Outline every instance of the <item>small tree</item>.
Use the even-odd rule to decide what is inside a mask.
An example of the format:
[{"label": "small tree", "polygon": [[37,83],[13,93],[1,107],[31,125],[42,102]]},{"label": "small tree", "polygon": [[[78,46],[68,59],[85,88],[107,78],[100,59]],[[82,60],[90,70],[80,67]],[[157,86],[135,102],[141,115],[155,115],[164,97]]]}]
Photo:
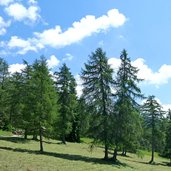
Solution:
[{"label": "small tree", "polygon": [[150,164],[154,162],[154,157],[155,147],[157,136],[159,136],[160,124],[163,117],[164,111],[163,113],[162,108],[160,104],[155,100],[155,96],[149,96],[148,98],[142,107],[142,112],[147,129],[148,127],[151,131],[151,152],[152,150]]}]

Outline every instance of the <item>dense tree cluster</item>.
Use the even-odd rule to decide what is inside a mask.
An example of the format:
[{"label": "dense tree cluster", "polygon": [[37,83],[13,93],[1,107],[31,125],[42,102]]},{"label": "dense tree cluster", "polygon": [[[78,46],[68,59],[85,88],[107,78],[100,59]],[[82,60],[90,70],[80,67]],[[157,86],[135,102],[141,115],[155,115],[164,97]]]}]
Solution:
[{"label": "dense tree cluster", "polygon": [[125,49],[122,51],[120,56],[121,64],[119,68],[116,72],[111,69],[105,52],[100,48],[91,54],[88,61],[82,69],[80,75],[82,80],[83,92],[80,98],[76,92],[76,80],[65,63],[52,75],[47,66],[46,60],[43,56],[30,65],[27,61],[23,61],[25,67],[21,72],[17,72],[13,74],[9,73],[8,65],[4,59],[0,58],[0,129],[7,130],[15,132],[19,130],[23,132],[25,138],[31,135],[34,140],[40,139],[40,151],[43,152],[43,137],[60,139],[65,145],[66,141],[81,142],[80,137],[90,137],[93,141],[93,145],[97,144],[104,145],[104,159],[109,160],[109,151],[113,152],[112,160],[116,162],[118,151],[122,151],[122,155],[126,156],[127,152],[136,152],[137,149],[151,149],[152,153],[152,157],[150,163],[154,163],[154,152],[157,151],[161,154],[171,158],[171,111],[163,112],[161,107],[156,100],[154,96],[149,96],[144,104],[140,106],[139,102],[145,98],[139,87],[139,82],[144,81],[137,77],[138,69],[132,65],[131,61]]}]

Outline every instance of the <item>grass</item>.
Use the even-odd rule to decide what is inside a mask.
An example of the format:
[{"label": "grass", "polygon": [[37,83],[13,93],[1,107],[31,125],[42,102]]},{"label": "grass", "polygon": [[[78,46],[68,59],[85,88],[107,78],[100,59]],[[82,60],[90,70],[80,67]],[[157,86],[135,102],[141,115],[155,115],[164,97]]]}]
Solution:
[{"label": "grass", "polygon": [[45,152],[42,154],[39,153],[39,142],[34,141],[30,140],[26,141],[22,138],[18,137],[4,137],[0,136],[0,170],[5,171],[69,171],[115,171],[170,171],[171,167],[168,167],[167,164],[169,160],[162,158],[156,155],[155,162],[157,163],[154,165],[147,164],[150,159],[149,153],[145,154],[143,159],[137,157],[137,155],[128,153],[129,157],[125,157],[119,156],[118,158],[120,162],[117,165],[112,162],[107,162],[102,160],[103,154],[103,148],[95,148],[93,152],[90,152],[89,145],[86,143],[76,144],[78,143],[67,143],[67,145],[60,144],[60,142],[52,140],[47,140],[44,143],[44,148]]},{"label": "grass", "polygon": [[0,136],[12,136],[12,133],[7,131],[4,131],[0,130]]}]

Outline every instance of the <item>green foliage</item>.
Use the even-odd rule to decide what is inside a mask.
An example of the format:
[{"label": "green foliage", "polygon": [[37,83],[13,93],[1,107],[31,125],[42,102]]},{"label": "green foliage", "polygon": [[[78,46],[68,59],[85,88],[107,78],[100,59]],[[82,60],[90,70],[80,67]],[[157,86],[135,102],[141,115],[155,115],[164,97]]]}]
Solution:
[{"label": "green foliage", "polygon": [[[116,92],[115,94],[116,100],[114,108],[113,116],[114,124],[115,122],[113,129],[113,136],[116,148],[118,147],[118,146],[128,150],[134,150],[137,148],[138,144],[138,139],[140,138],[142,130],[141,127],[139,111],[138,109],[139,107],[138,103],[136,101],[137,98],[143,98],[143,96],[140,89],[137,84],[142,80],[137,77],[138,70],[136,67],[132,66],[131,61],[127,54],[126,50],[123,50],[120,57],[121,61],[121,64],[117,73],[116,77],[115,86]],[[116,154],[115,157],[113,158],[116,158]]]},{"label": "green foliage", "polygon": [[105,144],[105,159],[109,158],[108,157],[108,150],[110,142],[109,140],[110,138],[109,134],[110,130],[109,125],[109,121],[111,102],[111,88],[110,86],[112,85],[113,81],[112,75],[113,71],[108,64],[106,55],[100,47],[96,51],[89,56],[89,60],[87,64],[85,64],[85,69],[82,69],[82,72],[81,77],[83,81],[83,97],[85,101],[91,110],[92,117],[90,125],[91,125],[91,130],[92,136],[95,140],[95,143],[99,141]]},{"label": "green foliage", "polygon": [[[54,88],[52,77],[51,79],[49,71],[47,67],[46,61],[47,60],[43,57],[42,56],[40,60],[36,60],[34,64],[33,65],[33,74],[31,80],[31,84],[33,87],[32,91],[33,95],[33,103],[34,101],[32,108],[34,111],[34,122],[37,129],[39,130],[40,140],[41,142],[41,137],[43,133],[43,131],[47,131],[45,130],[52,125],[53,121],[56,116],[57,110],[56,99],[57,99],[56,95],[55,86]],[[42,147],[41,146],[41,151],[43,151]]]},{"label": "green foliage", "polygon": [[12,126],[10,126],[11,122],[10,124],[9,106],[9,101],[8,103],[9,97],[9,91],[8,93],[9,85],[9,78],[8,65],[5,60],[4,61],[1,57],[0,59],[0,128],[4,130],[10,130],[8,129]]},{"label": "green foliage", "polygon": [[71,137],[70,138],[71,141],[79,141],[79,136],[77,131],[78,125],[77,127],[77,122],[78,122],[76,110],[77,106],[77,101],[76,92],[75,87],[76,89],[76,83],[74,78],[66,64],[62,64],[64,65],[60,68],[60,71],[55,73],[57,79],[56,82],[56,89],[59,95],[58,103],[60,106],[59,113],[59,117],[57,123],[58,131],[61,137],[62,142],[65,143],[66,143],[66,137],[69,133]]},{"label": "green foliage", "polygon": [[152,148],[152,154],[150,163],[153,163],[154,161],[154,153],[156,146],[156,145],[158,141],[161,137],[162,136],[162,132],[160,131],[163,117],[164,111],[163,113],[162,108],[160,104],[156,101],[154,96],[149,96],[146,101],[142,107],[142,114],[144,118],[144,121],[146,128],[150,130],[150,140]]}]

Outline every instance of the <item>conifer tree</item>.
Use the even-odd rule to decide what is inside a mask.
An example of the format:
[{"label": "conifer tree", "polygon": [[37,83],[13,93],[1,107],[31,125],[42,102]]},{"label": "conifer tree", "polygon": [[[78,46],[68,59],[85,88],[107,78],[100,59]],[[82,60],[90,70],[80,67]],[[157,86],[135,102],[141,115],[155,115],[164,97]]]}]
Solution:
[{"label": "conifer tree", "polygon": [[34,89],[34,85],[32,83],[33,72],[33,68],[32,65],[28,64],[28,62],[27,61],[23,61],[23,63],[25,66],[25,67],[22,71],[22,88],[21,92],[23,99],[22,101],[23,105],[23,109],[22,113],[23,117],[23,129],[25,130],[25,134],[24,136],[26,140],[27,138],[27,134],[33,132],[35,132],[36,127],[35,129],[34,118],[34,112],[33,108],[34,104],[34,93],[33,95]]},{"label": "conifer tree", "polygon": [[154,161],[155,144],[157,143],[157,136],[159,136],[160,124],[162,120],[164,112],[163,113],[162,108],[160,104],[156,101],[154,96],[149,96],[146,101],[142,107],[142,112],[144,119],[146,127],[150,129],[151,133],[151,150],[152,154],[151,155],[151,159],[149,163],[153,163]]},{"label": "conifer tree", "polygon": [[169,108],[167,116],[167,121],[166,136],[166,141],[165,152],[164,150],[165,156],[166,156],[170,158],[170,166],[171,164],[171,111]]},{"label": "conifer tree", "polygon": [[63,64],[61,68],[60,67],[60,71],[55,73],[57,79],[56,82],[56,88],[59,95],[58,104],[60,105],[59,114],[59,118],[58,125],[61,139],[64,144],[66,143],[66,137],[71,131],[76,132],[72,130],[73,124],[75,124],[76,120],[76,113],[77,101],[76,92],[75,87],[76,89],[76,83],[74,78],[66,64]]},{"label": "conifer tree", "polygon": [[53,120],[56,116],[57,112],[56,98],[57,100],[55,88],[53,84],[53,81],[51,77],[47,66],[46,59],[43,57],[42,56],[40,60],[36,60],[33,65],[33,73],[31,83],[33,87],[32,91],[33,95],[33,104],[32,109],[34,112],[34,122],[36,127],[39,132],[40,140],[40,151],[43,152],[43,134],[49,126],[51,126]]},{"label": "conifer tree", "polygon": [[23,115],[22,117],[23,111],[23,102],[24,98],[22,92],[23,88],[22,83],[23,85],[22,74],[17,72],[11,75],[10,80],[9,97],[10,115],[10,119],[11,125],[15,128],[23,129],[24,122],[23,121]]},{"label": "conifer tree", "polygon": [[87,105],[91,108],[92,120],[91,128],[92,132],[92,137],[94,137],[95,142],[102,142],[105,146],[105,154],[104,159],[108,159],[108,151],[110,143],[110,132],[109,123],[110,119],[111,95],[111,89],[110,87],[113,82],[113,80],[112,75],[113,71],[108,64],[108,60],[106,56],[106,53],[100,48],[98,48],[97,50],[90,55],[87,64],[85,64],[85,68],[82,71],[81,77],[83,81],[83,96]]},{"label": "conifer tree", "polygon": [[[137,67],[132,66],[131,61],[127,54],[126,50],[123,50],[120,57],[121,63],[116,76],[115,87],[116,92],[115,95],[116,100],[115,105],[113,119],[115,123],[113,134],[114,141],[115,143],[115,147],[113,157],[114,161],[118,160],[117,159],[117,150],[119,146],[122,146],[124,151],[128,148],[133,148],[139,136],[138,133],[139,133],[141,129],[140,118],[138,111],[138,107],[139,107],[138,103],[136,101],[137,98],[143,98],[143,96],[140,89],[137,84],[142,80],[137,77],[138,71]],[[123,152],[124,156],[127,153]],[[138,129],[139,131],[136,130]]]},{"label": "conifer tree", "polygon": [[0,124],[1,124],[0,128],[3,129],[9,130],[10,128],[11,123],[10,122],[10,118],[11,118],[9,114],[9,105],[8,101],[9,97],[9,78],[8,65],[6,61],[1,58],[0,59]]}]

